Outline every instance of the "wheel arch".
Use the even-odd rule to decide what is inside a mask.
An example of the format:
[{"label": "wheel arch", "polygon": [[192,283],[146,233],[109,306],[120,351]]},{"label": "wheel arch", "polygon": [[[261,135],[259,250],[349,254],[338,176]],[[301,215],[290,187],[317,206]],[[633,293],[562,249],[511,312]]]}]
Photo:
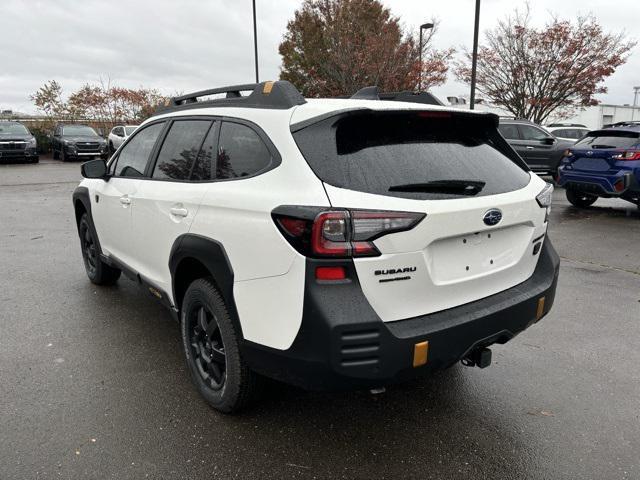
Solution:
[{"label": "wheel arch", "polygon": [[224,300],[230,315],[239,332],[242,332],[233,294],[234,275],[232,267],[223,245],[215,240],[195,234],[183,234],[176,239],[171,250],[169,262],[169,267],[171,275],[172,291],[175,308],[180,312],[182,305],[182,301],[189,285],[195,280],[199,278],[211,277],[214,283]]},{"label": "wheel arch", "polygon": [[83,213],[87,213],[91,219],[91,207],[89,193],[88,189],[85,187],[77,187],[74,192],[72,197],[73,199],[74,208],[76,223],[78,226]]}]

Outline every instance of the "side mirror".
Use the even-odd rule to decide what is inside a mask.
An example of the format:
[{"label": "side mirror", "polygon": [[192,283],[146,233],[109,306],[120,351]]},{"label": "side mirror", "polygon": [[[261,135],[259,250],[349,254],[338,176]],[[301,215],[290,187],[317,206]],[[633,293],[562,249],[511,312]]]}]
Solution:
[{"label": "side mirror", "polygon": [[542,141],[543,144],[546,145],[553,145],[556,143],[556,139],[552,137],[545,137]]},{"label": "side mirror", "polygon": [[105,161],[101,159],[97,159],[86,162],[81,165],[81,173],[84,178],[107,179],[107,166]]}]

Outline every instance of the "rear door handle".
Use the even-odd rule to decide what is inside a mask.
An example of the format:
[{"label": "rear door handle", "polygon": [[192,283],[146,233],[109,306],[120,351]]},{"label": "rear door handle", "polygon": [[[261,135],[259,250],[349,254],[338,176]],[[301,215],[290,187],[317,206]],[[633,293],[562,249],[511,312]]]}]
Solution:
[{"label": "rear door handle", "polygon": [[186,208],[180,207],[173,207],[170,209],[170,213],[175,216],[181,217],[185,217],[188,215],[188,211]]},{"label": "rear door handle", "polygon": [[129,197],[125,196],[121,197],[120,196],[119,202],[124,206],[130,205],[131,204],[131,200]]},{"label": "rear door handle", "polygon": [[526,149],[528,150],[532,150],[536,147],[530,146],[526,146]]}]

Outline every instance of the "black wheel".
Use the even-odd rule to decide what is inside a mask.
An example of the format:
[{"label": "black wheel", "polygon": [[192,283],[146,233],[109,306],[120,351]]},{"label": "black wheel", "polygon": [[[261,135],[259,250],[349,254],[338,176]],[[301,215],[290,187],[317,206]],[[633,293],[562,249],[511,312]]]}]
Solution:
[{"label": "black wheel", "polygon": [[580,208],[586,208],[592,205],[597,200],[597,196],[574,190],[568,189],[567,188],[566,193],[567,200],[573,205]]},{"label": "black wheel", "polygon": [[60,158],[59,153],[60,152],[56,151],[55,146],[52,150],[54,160],[58,160]]},{"label": "black wheel", "polygon": [[192,283],[185,294],[181,312],[181,329],[186,361],[193,381],[201,394],[212,407],[224,413],[236,412],[245,406],[255,397],[262,380],[249,369],[241,356],[239,346],[239,336],[229,314],[223,299],[210,279],[199,279]]},{"label": "black wheel", "polygon": [[63,146],[60,150],[60,157],[62,162],[64,162],[68,161],[68,157],[65,151]]},{"label": "black wheel", "polygon": [[121,275],[121,271],[106,264],[100,259],[98,245],[89,222],[88,214],[84,213],[81,218],[78,227],[81,244],[82,254],[86,272],[91,282],[100,285],[111,285],[115,283]]}]

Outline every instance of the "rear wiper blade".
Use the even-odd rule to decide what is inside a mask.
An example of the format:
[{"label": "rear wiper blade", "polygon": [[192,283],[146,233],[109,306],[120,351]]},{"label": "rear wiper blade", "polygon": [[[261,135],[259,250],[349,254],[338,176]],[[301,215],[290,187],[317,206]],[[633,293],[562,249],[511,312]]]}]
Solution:
[{"label": "rear wiper blade", "polygon": [[467,180],[438,180],[422,183],[414,183],[390,186],[388,191],[393,192],[413,192],[436,193],[448,194],[467,195],[472,196],[478,194],[484,187],[486,183],[481,181]]}]

